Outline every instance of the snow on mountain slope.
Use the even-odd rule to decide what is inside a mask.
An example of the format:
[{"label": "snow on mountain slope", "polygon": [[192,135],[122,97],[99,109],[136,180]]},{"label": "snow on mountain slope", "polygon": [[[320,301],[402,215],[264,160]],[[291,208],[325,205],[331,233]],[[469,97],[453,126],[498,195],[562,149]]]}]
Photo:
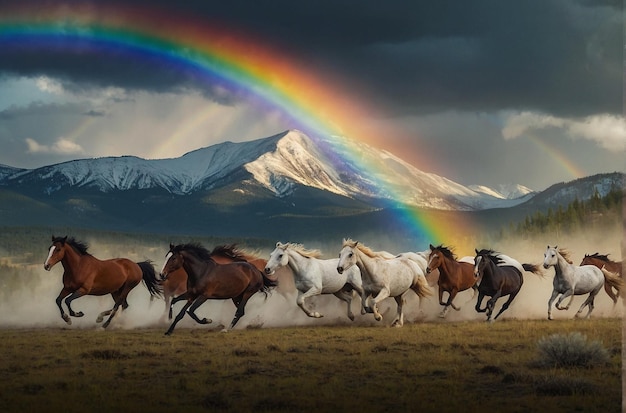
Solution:
[{"label": "snow on mountain slope", "polygon": [[[22,185],[33,184],[49,195],[63,188],[91,188],[103,191],[161,188],[171,193],[182,195],[212,188],[230,178],[235,185],[241,176],[232,172],[244,170],[251,174],[252,179],[281,197],[289,196],[298,185],[308,186],[347,197],[385,199],[393,203],[411,205],[424,208],[455,210],[469,210],[508,206],[523,202],[521,198],[511,200],[503,192],[483,187],[469,188],[437,175],[421,171],[391,153],[345,138],[335,138],[327,140],[314,140],[299,131],[292,130],[271,137],[240,143],[225,142],[190,152],[178,158],[150,160],[129,156],[77,160],[30,170],[6,170],[4,177],[0,174],[0,185]],[[508,193],[516,192],[510,188]]]}]

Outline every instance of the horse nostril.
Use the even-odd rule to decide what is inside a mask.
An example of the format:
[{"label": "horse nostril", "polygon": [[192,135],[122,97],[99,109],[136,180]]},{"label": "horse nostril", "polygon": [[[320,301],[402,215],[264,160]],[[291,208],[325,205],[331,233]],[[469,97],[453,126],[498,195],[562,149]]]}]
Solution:
[{"label": "horse nostril", "polygon": [[337,270],[339,274],[342,274],[343,272],[343,267],[337,267]]}]

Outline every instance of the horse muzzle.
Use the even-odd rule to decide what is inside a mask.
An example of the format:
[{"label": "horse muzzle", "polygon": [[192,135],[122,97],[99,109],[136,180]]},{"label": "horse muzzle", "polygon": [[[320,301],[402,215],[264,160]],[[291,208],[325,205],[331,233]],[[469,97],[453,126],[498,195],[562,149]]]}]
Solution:
[{"label": "horse muzzle", "polygon": [[264,270],[265,274],[267,275],[271,275],[275,272],[268,267],[265,267]]},{"label": "horse muzzle", "polygon": [[430,267],[426,267],[426,273],[429,274],[433,271],[432,270]]},{"label": "horse muzzle", "polygon": [[338,267],[337,268],[337,272],[340,274],[342,274],[344,270],[344,268],[340,266]]},{"label": "horse muzzle", "polygon": [[49,264],[45,263],[44,265],[44,269],[47,271],[50,271],[52,267]]}]

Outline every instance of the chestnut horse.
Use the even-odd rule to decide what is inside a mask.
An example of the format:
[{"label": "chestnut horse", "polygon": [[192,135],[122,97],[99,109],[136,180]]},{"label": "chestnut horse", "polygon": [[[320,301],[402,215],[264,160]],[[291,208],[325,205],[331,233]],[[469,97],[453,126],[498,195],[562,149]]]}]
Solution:
[{"label": "chestnut horse", "polygon": [[[173,304],[185,298],[177,298],[183,295],[187,289],[187,275],[184,269],[180,268],[172,272],[165,278],[160,281],[163,289],[163,293],[165,301],[165,311],[162,318],[172,319],[173,315]],[[247,261],[260,270],[264,271],[266,264],[266,260],[244,252],[237,247],[236,244],[228,244],[214,247],[210,254],[213,260],[219,264],[224,264],[234,262],[243,262]]]},{"label": "chestnut horse", "polygon": [[[473,288],[472,300],[477,290],[477,279],[474,275],[474,265],[472,257],[464,258],[460,261],[457,261],[455,254],[447,247],[440,245],[435,248],[431,243],[429,246],[431,252],[428,258],[428,265],[425,272],[429,273],[436,269],[439,270],[438,286],[439,304],[445,306],[439,316],[444,319],[450,307],[458,311],[461,307],[457,307],[452,303],[458,292]],[[444,290],[449,296],[447,302],[443,302],[443,294]]]},{"label": "chestnut horse", "polygon": [[170,273],[183,267],[188,277],[187,282],[187,291],[182,295],[187,301],[170,326],[165,335],[171,335],[176,325],[183,318],[186,311],[197,322],[201,324],[207,324],[213,321],[205,318],[200,320],[195,313],[196,309],[208,299],[231,299],[237,308],[233,320],[227,330],[232,329],[244,314],[245,305],[252,295],[260,291],[265,293],[267,298],[268,290],[278,285],[274,281],[266,277],[263,272],[247,262],[234,262],[226,264],[219,264],[211,257],[211,253],[199,244],[183,244],[175,246],[171,244],[161,273],[162,278],[167,278]]},{"label": "chestnut horse", "polygon": [[[160,297],[162,292],[153,267],[150,261],[136,263],[126,258],[117,258],[105,260],[100,260],[91,255],[87,250],[87,245],[73,238],[52,236],[52,244],[44,264],[45,270],[50,271],[54,265],[60,261],[64,269],[63,278],[63,288],[57,297],[56,302],[62,317],[71,326],[71,317],[83,317],[83,312],[74,312],[70,305],[72,301],[85,295],[102,295],[111,294],[114,300],[114,305],[112,309],[100,313],[96,321],[101,323],[105,315],[110,315],[107,321],[102,326],[107,328],[120,306],[125,310],[128,306],[127,297],[130,291],[143,280],[145,285],[152,296]],[[61,304],[64,298],[70,315],[66,314]]]},{"label": "chestnut horse", "polygon": [[[619,277],[623,279],[622,261],[617,262],[609,259],[608,254],[602,255],[598,253],[595,253],[591,255],[586,254],[581,262],[580,266],[587,265],[593,265],[601,269],[604,267],[606,270],[619,275]],[[604,286],[605,291],[616,305],[619,295],[619,290],[615,289],[614,293],[613,288],[609,282],[605,281]]]}]

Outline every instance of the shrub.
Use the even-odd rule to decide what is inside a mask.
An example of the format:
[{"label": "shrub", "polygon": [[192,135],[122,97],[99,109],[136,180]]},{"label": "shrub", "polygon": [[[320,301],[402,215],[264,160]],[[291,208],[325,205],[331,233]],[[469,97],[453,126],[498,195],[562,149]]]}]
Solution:
[{"label": "shrub", "polygon": [[609,354],[599,341],[587,341],[586,337],[577,331],[568,335],[555,334],[542,338],[538,341],[537,346],[539,353],[538,364],[543,367],[585,367],[590,368],[594,366],[608,363],[609,359]]}]

